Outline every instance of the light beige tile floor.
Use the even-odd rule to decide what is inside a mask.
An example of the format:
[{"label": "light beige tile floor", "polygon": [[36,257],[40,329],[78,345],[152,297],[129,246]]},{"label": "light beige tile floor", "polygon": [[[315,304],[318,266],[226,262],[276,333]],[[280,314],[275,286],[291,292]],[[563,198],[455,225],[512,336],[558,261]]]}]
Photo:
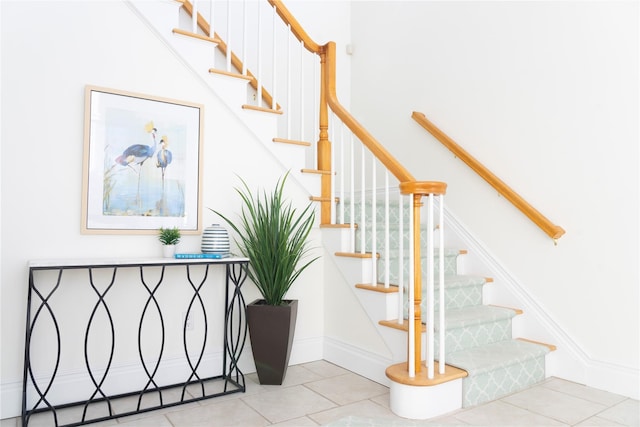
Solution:
[{"label": "light beige tile floor", "polygon": [[[162,427],[275,426],[289,426],[298,427],[323,425],[338,426],[371,426],[376,427],[395,426],[531,426],[640,426],[640,408],[639,401],[555,378],[551,378],[528,389],[489,403],[459,410],[438,418],[424,421],[407,420],[394,415],[389,408],[389,392],[388,388],[325,361],[319,361],[290,367],[283,386],[264,386],[259,384],[255,374],[247,375],[247,391],[226,396],[91,425],[98,426]],[[21,425],[18,418],[0,420],[0,427],[15,427]]]}]

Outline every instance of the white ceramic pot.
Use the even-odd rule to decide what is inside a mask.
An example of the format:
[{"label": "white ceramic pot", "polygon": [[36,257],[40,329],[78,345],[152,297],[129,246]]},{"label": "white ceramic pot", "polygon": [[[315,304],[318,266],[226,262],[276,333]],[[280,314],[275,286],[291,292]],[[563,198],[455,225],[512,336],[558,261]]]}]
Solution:
[{"label": "white ceramic pot", "polygon": [[175,254],[176,249],[176,245],[164,245],[162,246],[163,250],[163,257],[168,258],[173,258]]}]

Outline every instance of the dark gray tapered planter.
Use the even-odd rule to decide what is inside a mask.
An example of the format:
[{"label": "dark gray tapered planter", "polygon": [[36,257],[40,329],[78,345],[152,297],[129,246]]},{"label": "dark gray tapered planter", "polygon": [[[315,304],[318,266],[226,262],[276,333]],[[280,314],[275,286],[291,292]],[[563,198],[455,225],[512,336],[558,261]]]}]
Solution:
[{"label": "dark gray tapered planter", "polygon": [[285,305],[277,306],[266,305],[264,300],[256,300],[247,305],[247,318],[253,355],[260,384],[269,385],[281,385],[284,379],[289,361],[296,324],[298,300],[284,300]]}]

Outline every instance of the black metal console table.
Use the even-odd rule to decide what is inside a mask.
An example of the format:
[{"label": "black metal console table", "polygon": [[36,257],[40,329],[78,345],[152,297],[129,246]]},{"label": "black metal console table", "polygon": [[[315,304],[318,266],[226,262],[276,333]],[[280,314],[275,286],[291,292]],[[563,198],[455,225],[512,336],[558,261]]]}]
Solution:
[{"label": "black metal console table", "polygon": [[[248,259],[244,258],[218,259],[128,259],[37,261],[30,262],[23,385],[22,425],[26,427],[30,421],[57,426],[76,426],[245,391],[245,377],[237,365],[247,338],[244,298],[240,289],[247,276]],[[224,287],[218,285],[210,276],[218,276]],[[194,318],[198,319],[198,328],[193,327]],[[215,321],[221,328],[209,327]]]}]

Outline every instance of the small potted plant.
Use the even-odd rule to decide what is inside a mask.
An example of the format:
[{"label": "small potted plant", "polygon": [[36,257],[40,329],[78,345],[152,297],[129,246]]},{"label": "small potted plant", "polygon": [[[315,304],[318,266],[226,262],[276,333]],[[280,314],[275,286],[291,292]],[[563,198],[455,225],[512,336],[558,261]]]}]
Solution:
[{"label": "small potted plant", "polygon": [[175,253],[175,246],[179,243],[181,236],[180,230],[176,227],[170,228],[166,228],[162,227],[159,229],[158,238],[163,246],[163,253],[164,257],[168,258],[172,258]]}]

